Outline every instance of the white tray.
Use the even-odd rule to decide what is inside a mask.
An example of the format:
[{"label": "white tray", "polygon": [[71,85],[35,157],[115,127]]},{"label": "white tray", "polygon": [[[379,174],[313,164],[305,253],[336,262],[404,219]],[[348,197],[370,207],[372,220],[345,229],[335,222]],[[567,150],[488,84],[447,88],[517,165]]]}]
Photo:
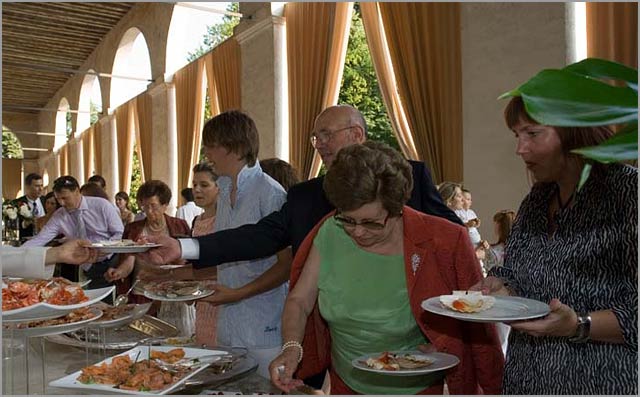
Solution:
[{"label": "white tray", "polygon": [[482,322],[487,323],[517,321],[534,319],[546,316],[550,311],[549,306],[545,303],[530,299],[518,297],[495,296],[495,303],[491,308],[480,312],[472,313],[464,313],[455,311],[446,307],[440,302],[439,297],[433,297],[423,301],[421,305],[424,310],[437,314],[462,320],[473,322]]},{"label": "white tray", "polygon": [[26,307],[2,312],[2,322],[24,322],[48,319],[63,316],[76,309],[91,305],[100,301],[112,293],[115,287],[113,286],[99,289],[89,290],[83,290],[88,299],[87,301],[71,305],[55,305],[44,302],[42,302]]},{"label": "white tray", "polygon": [[76,322],[72,323],[48,326],[44,326],[29,328],[23,328],[3,329],[3,337],[37,337],[61,334],[63,333],[70,332],[83,328],[101,317],[103,312],[98,309],[92,308],[90,310],[94,313],[94,317]]},{"label": "white tray", "polygon": [[[97,394],[118,394],[141,395],[162,395],[170,393],[180,388],[187,380],[206,369],[208,365],[203,365],[198,367],[177,382],[165,389],[147,392],[126,390],[115,388],[111,386],[96,384],[84,384],[76,380],[82,374],[81,370],[49,383],[50,386],[68,389],[80,390]],[[189,348],[183,348],[185,352],[185,358],[194,358],[211,355],[225,355],[229,353],[223,351]],[[128,355],[133,362],[139,354],[138,360],[147,359],[149,352],[147,346],[138,346],[128,351],[118,355]],[[166,352],[175,348],[171,346],[152,346],[151,351],[162,351]],[[96,364],[111,363],[113,356]]]}]

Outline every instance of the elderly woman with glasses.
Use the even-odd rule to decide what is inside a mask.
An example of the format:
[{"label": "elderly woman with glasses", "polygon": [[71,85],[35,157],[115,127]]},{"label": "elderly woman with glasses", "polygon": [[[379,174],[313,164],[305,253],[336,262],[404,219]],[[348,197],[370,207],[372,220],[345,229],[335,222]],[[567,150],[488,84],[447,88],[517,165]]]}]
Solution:
[{"label": "elderly woman with glasses", "polygon": [[[420,308],[422,300],[460,290],[466,290],[482,278],[465,228],[440,218],[420,213],[405,205],[412,189],[411,166],[396,151],[382,143],[368,142],[346,147],[339,152],[324,180],[324,191],[336,210],[320,221],[304,241],[293,263],[291,286],[282,317],[283,350],[269,366],[272,382],[286,392],[300,384],[292,375],[300,379],[329,370],[331,394],[442,394],[445,379],[451,394],[498,393],[500,389],[503,359],[494,325],[468,323],[427,313]],[[352,360],[365,354],[387,351],[416,350],[447,352],[458,357],[461,362],[451,370],[410,377],[385,376],[352,368]]]},{"label": "elderly woman with glasses", "polygon": [[[169,216],[166,212],[172,195],[170,188],[163,182],[158,180],[150,180],[141,185],[137,193],[137,198],[146,217],[144,219],[127,224],[124,230],[123,239],[137,240],[144,236],[150,236],[167,235],[173,237],[190,236],[190,228],[184,220]],[[124,281],[118,287],[119,292],[126,292],[135,276],[146,277],[151,276],[146,272],[139,272],[133,275],[136,264],[135,256],[131,254],[121,254],[118,267],[109,269],[105,274],[105,278],[110,281],[120,280]],[[136,263],[146,270],[151,270],[152,267],[144,266],[143,262]],[[154,279],[162,275],[155,274]],[[137,300],[146,300],[138,296]],[[190,313],[189,318],[194,316]],[[184,331],[190,334],[189,330]]]}]

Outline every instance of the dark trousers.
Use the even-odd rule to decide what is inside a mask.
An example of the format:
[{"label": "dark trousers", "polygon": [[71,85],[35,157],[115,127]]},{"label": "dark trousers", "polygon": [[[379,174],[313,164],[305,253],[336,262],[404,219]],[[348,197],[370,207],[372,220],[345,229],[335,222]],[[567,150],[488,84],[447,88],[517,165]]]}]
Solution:
[{"label": "dark trousers", "polygon": [[[118,255],[116,254],[110,258],[100,262],[93,263],[90,269],[86,271],[82,270],[86,278],[91,280],[86,289],[97,289],[112,286],[114,283],[109,282],[104,278],[104,274],[108,268],[116,267],[118,263]],[[113,304],[113,299],[112,295],[108,295],[103,301],[109,304]]]}]

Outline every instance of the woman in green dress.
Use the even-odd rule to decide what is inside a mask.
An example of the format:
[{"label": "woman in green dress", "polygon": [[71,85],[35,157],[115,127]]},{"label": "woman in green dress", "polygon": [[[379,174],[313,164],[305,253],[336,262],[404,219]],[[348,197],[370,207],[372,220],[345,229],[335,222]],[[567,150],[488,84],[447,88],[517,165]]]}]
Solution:
[{"label": "woman in green dress", "polygon": [[[421,302],[428,298],[467,289],[481,279],[480,269],[465,228],[443,219],[420,213],[406,206],[412,187],[411,166],[396,151],[381,143],[368,142],[342,149],[325,177],[324,188],[328,198],[337,208],[316,226],[308,236],[294,259],[290,292],[285,305],[282,321],[283,350],[270,365],[271,381],[284,391],[289,391],[301,383],[292,376],[302,379],[329,371],[332,394],[442,394],[445,378],[450,394],[498,393],[500,389],[503,358],[494,325],[468,323],[427,313],[420,308]],[[461,362],[451,370],[410,377],[395,377],[362,371],[352,367],[351,360],[366,354],[385,351],[414,350],[421,345],[431,345],[431,349],[454,354]]]}]

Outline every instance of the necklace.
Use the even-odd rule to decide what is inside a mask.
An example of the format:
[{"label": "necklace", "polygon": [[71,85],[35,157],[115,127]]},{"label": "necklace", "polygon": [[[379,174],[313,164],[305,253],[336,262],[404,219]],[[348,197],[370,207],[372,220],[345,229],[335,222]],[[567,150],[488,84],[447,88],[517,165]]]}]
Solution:
[{"label": "necklace", "polygon": [[164,223],[159,226],[155,226],[151,223],[149,223],[146,225],[149,231],[155,234],[158,234],[164,232],[166,228],[166,226]]}]

